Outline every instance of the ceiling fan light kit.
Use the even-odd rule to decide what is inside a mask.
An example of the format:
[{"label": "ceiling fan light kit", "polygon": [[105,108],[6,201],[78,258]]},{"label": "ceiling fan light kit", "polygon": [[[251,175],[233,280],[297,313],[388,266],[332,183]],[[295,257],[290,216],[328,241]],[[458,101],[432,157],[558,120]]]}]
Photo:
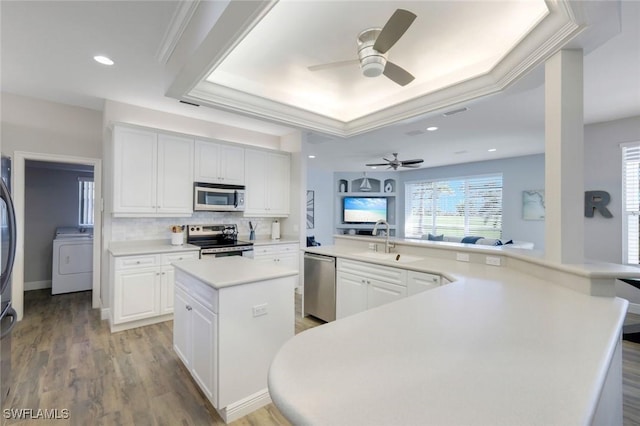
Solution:
[{"label": "ceiling fan light kit", "polygon": [[364,30],[358,34],[357,42],[358,48],[358,61],[349,60],[317,65],[307,67],[311,71],[316,71],[345,66],[355,62],[360,63],[362,74],[367,77],[377,77],[383,74],[388,78],[399,85],[404,86],[414,81],[414,76],[407,71],[392,62],[388,61],[386,53],[404,34],[416,18],[416,15],[409,11],[398,8],[382,28],[371,28]]}]

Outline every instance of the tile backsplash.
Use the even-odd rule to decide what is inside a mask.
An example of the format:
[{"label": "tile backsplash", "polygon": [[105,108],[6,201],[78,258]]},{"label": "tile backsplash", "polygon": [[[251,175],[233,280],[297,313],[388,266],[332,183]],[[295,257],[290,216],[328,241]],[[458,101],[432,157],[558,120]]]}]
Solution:
[{"label": "tile backsplash", "polygon": [[270,236],[273,218],[245,218],[239,213],[223,213],[195,212],[192,217],[186,218],[112,218],[111,241],[148,240],[171,239],[171,226],[176,225],[199,224],[237,224],[240,237],[248,238],[249,233],[249,220],[256,228],[256,236]]}]

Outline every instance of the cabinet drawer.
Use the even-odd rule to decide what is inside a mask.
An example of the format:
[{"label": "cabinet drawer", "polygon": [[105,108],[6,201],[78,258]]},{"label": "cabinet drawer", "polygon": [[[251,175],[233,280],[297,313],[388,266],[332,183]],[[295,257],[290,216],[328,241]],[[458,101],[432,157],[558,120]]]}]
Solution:
[{"label": "cabinet drawer", "polygon": [[355,261],[344,259],[337,259],[337,270],[346,272],[360,276],[371,278],[402,286],[406,286],[406,281],[407,271],[403,269],[378,265],[370,263]]},{"label": "cabinet drawer", "polygon": [[161,257],[161,265],[168,265],[175,261],[186,260],[194,260],[199,258],[199,251],[192,251],[190,252],[186,252],[167,254],[163,254]]},{"label": "cabinet drawer", "polygon": [[297,253],[299,250],[299,244],[276,244],[272,245],[262,245],[254,246],[254,256],[267,256],[276,254],[287,253]]},{"label": "cabinet drawer", "polygon": [[214,313],[218,313],[218,291],[212,287],[202,283],[197,279],[188,274],[185,273],[178,269],[176,269],[175,278],[175,285],[183,290],[192,298],[196,300],[206,308]]},{"label": "cabinet drawer", "polygon": [[131,256],[117,257],[115,263],[115,267],[117,270],[145,267],[156,266],[160,264],[159,257],[158,255],[143,255],[139,256]]}]

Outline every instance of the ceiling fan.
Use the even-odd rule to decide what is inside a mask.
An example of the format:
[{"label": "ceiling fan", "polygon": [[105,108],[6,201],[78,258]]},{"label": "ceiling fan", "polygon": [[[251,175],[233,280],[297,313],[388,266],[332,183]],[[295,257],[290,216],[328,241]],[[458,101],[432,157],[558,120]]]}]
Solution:
[{"label": "ceiling fan", "polygon": [[394,170],[397,170],[398,167],[418,168],[420,163],[424,161],[423,159],[401,160],[397,158],[398,153],[392,153],[394,159],[390,160],[383,157],[383,158],[387,163],[366,164],[366,166],[388,166]]},{"label": "ceiling fan", "polygon": [[387,60],[387,52],[404,34],[416,18],[415,13],[402,9],[397,9],[382,28],[370,28],[362,31],[358,36],[357,42],[359,59],[341,61],[307,67],[311,71],[316,71],[355,64],[360,64],[363,75],[370,77],[376,77],[382,74],[401,86],[405,86],[414,80],[414,76],[399,66]]}]

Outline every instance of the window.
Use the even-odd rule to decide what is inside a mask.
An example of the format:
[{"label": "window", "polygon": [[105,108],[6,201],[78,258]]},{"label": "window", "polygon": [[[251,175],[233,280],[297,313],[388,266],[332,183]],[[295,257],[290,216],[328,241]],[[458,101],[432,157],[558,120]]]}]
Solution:
[{"label": "window", "polygon": [[624,258],[627,264],[640,264],[640,249],[639,245],[640,237],[640,228],[639,224],[640,214],[640,144],[636,144],[622,145],[623,171],[624,227],[623,239],[627,239],[624,243]]},{"label": "window", "polygon": [[79,226],[93,226],[94,206],[94,182],[92,178],[78,177],[79,187]]},{"label": "window", "polygon": [[447,180],[406,182],[405,187],[405,238],[420,238],[427,233],[461,237],[470,235],[481,236],[487,238],[501,238],[502,230],[502,174],[458,178]]}]

